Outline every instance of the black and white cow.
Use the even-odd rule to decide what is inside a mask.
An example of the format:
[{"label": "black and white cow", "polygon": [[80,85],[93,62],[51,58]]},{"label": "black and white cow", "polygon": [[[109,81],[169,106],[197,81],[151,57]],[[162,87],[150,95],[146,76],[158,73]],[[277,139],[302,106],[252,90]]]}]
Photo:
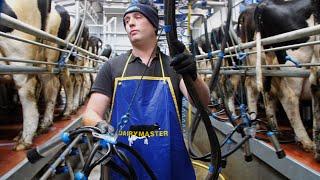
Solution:
[{"label": "black and white cow", "polygon": [[[264,98],[267,114],[269,118],[273,118],[272,122],[277,126],[274,113],[274,100],[278,99],[281,103],[295,132],[298,141],[301,142],[305,150],[310,150],[313,148],[313,144],[304,127],[302,122],[299,110],[299,101],[305,99],[310,99],[310,90],[307,79],[301,78],[281,77],[275,78],[266,78],[265,82],[266,92],[261,92],[265,95]],[[290,1],[274,0],[264,0],[259,4],[255,10],[255,28],[260,30],[262,38],[271,36],[299,29],[313,25],[313,21],[311,0],[294,0]],[[266,64],[293,64],[292,62],[286,61],[286,56],[289,55],[292,59],[297,59],[302,63],[306,63],[310,62],[313,54],[313,46],[305,46],[297,49],[277,51],[274,53],[266,53],[265,60]],[[308,38],[308,37],[282,43],[272,44],[263,48],[275,47],[310,41],[315,39],[312,37]],[[283,70],[294,71],[297,67],[287,67],[285,68],[280,68]],[[246,37],[254,37],[253,30],[251,28],[249,35]],[[249,24],[251,20],[246,20]],[[245,39],[249,41],[253,39]],[[244,31],[249,32],[249,29]]]},{"label": "black and white cow", "polygon": [[[225,98],[226,105],[230,110],[234,116],[236,115],[235,100],[236,95],[238,88],[240,84],[240,78],[242,78],[238,75],[231,75],[233,76],[227,75],[222,75],[219,83],[222,91],[223,91]],[[212,51],[219,50],[222,42],[222,40],[225,34],[224,30],[226,26],[222,26],[222,27],[215,28],[211,31],[209,40]],[[201,35],[200,37],[196,39],[194,44],[195,48],[195,52],[199,52],[200,54],[204,54],[209,52],[209,48],[207,46],[206,42],[205,35]],[[233,58],[225,58],[223,62],[223,66],[230,66],[239,65],[239,61],[235,57]],[[211,64],[208,62],[203,62],[199,63],[198,68],[204,68],[208,69],[211,68]],[[228,46],[232,46],[235,45],[236,40],[230,38],[228,42]],[[226,55],[232,55],[228,53],[227,53]],[[207,79],[211,78],[211,76],[208,78],[204,78]],[[216,89],[214,93],[217,93]],[[213,95],[216,96],[220,96],[218,95]],[[207,82],[210,80],[206,80]]]},{"label": "black and white cow", "polygon": [[[39,113],[37,108],[36,93],[37,75],[17,74],[13,74],[13,79],[18,92],[23,112],[23,130],[22,135],[18,142],[14,148],[16,150],[21,150],[30,147],[34,135],[37,129],[39,121]],[[0,12],[8,15],[23,22],[41,30],[45,30],[47,24],[47,20],[51,7],[51,0],[31,0],[27,1],[23,0],[3,0]],[[6,38],[0,37],[0,56],[27,59],[41,60],[36,58],[39,50],[37,46]],[[3,32],[21,37],[26,39],[35,41],[38,40],[34,36],[0,25],[0,31]],[[32,64],[12,62],[0,62],[0,64],[23,66],[32,66]]]},{"label": "black and white cow", "polygon": [[[313,138],[315,145],[315,149],[314,151],[315,155],[315,159],[320,162],[320,87],[320,80],[317,76],[317,74],[320,70],[319,66],[314,66],[310,68],[310,73],[309,80],[311,84],[312,99],[313,113]],[[312,0],[313,14],[315,18],[315,24],[319,25],[320,23],[320,0]],[[312,59],[312,63],[319,63],[320,59],[320,45],[315,45],[314,48],[314,55]],[[320,39],[320,35],[317,35],[315,40],[319,41]]]}]

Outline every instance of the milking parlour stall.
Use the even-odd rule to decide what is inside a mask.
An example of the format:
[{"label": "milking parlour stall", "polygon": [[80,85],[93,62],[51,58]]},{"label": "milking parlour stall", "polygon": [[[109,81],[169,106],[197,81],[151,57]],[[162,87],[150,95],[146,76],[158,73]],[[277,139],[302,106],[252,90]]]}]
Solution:
[{"label": "milking parlour stall", "polygon": [[158,179],[259,180],[302,179],[315,180],[320,179],[320,0],[0,0],[0,179],[74,179],[78,180],[97,179],[128,179],[133,180]]}]

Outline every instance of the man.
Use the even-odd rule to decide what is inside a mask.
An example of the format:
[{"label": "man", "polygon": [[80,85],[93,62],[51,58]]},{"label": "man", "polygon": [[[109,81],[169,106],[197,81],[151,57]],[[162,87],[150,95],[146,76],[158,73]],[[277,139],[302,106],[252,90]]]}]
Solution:
[{"label": "man", "polygon": [[[182,96],[189,97],[184,83],[181,77],[176,72],[182,74],[186,73],[190,74],[198,91],[202,104],[207,105],[209,101],[209,90],[207,86],[197,75],[195,62],[190,53],[183,53],[176,56],[170,64],[170,58],[161,52],[157,46],[157,33],[159,22],[158,12],[151,2],[143,3],[136,2],[131,4],[125,12],[123,20],[125,28],[132,46],[132,50],[106,62],[99,72],[92,88],[92,93],[85,112],[83,116],[83,124],[95,126],[103,121],[106,108],[111,106],[111,113],[109,121],[114,128],[118,129],[118,140],[132,146],[143,157],[154,172],[158,179],[195,179],[195,175],[184,142],[179,122],[180,118],[179,111],[181,107]],[[145,171],[135,158],[129,155],[128,156],[137,174],[138,179],[150,179]],[[118,173],[111,172],[111,179],[122,179]],[[123,167],[120,162],[117,163]],[[124,119],[128,120],[126,123]]]}]

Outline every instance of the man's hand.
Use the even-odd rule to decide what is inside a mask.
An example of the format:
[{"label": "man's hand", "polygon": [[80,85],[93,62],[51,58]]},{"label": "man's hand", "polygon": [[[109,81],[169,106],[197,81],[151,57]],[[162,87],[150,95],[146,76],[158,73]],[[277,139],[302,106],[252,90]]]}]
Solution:
[{"label": "man's hand", "polygon": [[196,63],[193,56],[189,52],[185,51],[184,52],[179,54],[173,58],[173,60],[170,65],[171,66],[173,66],[174,70],[178,73],[182,75],[187,74],[189,74],[194,82],[197,78],[197,70]]},{"label": "man's hand", "polygon": [[114,130],[113,126],[112,126],[104,120],[100,121],[99,121],[95,127],[99,128],[101,130],[102,134],[108,133],[106,132],[113,133],[114,131]]}]

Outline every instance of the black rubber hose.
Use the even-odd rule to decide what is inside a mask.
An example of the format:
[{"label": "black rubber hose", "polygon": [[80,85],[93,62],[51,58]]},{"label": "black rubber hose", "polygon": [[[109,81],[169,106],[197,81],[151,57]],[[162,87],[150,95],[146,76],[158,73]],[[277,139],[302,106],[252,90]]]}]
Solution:
[{"label": "black rubber hose", "polygon": [[87,172],[88,175],[87,176],[88,178],[90,174],[93,168],[94,168],[98,165],[104,161],[106,161],[106,163],[110,161],[112,158],[110,156],[110,149],[108,152],[99,159],[91,164],[88,169]]},{"label": "black rubber hose", "polygon": [[150,177],[151,179],[155,180],[157,179],[154,173],[147,163],[145,161],[140,155],[140,154],[131,147],[128,145],[121,142],[117,142],[115,146],[123,148],[128,151],[137,158],[137,159],[142,165]]},{"label": "black rubber hose", "polygon": [[113,149],[113,150],[116,156],[118,156],[125,165],[129,171],[130,176],[130,180],[136,180],[137,178],[136,172],[135,171],[130,161],[126,156],[121,150],[116,148],[115,146]]},{"label": "black rubber hose", "polygon": [[88,177],[90,173],[90,168],[89,168],[92,161],[94,157],[100,146],[100,144],[99,143],[95,143],[95,144],[90,154],[85,163],[83,168],[82,169],[82,173],[83,171],[84,175]]},{"label": "black rubber hose", "polygon": [[[211,154],[212,153],[208,153],[205,155],[201,156],[197,156],[195,155],[193,150],[190,151],[190,149],[189,149],[190,155],[191,158],[195,160],[198,160],[206,162],[210,162],[209,156],[210,158]],[[221,149],[232,136],[237,130],[240,126],[240,124],[236,126],[231,133],[228,134],[222,143],[221,143],[220,147]],[[190,145],[189,143],[189,148],[191,147],[192,147],[191,143]]]},{"label": "black rubber hose", "polygon": [[[212,173],[208,174],[208,179],[218,179],[219,173],[221,166],[221,151],[218,139],[214,129],[212,126],[208,113],[205,108],[200,101],[192,79],[190,75],[183,75],[183,79],[187,88],[189,94],[192,100],[197,108],[200,112],[203,121],[209,138],[210,144],[210,148],[212,152],[211,159],[211,165],[213,169],[214,169]],[[175,14],[175,1],[169,0],[164,0],[165,8],[165,12],[164,10],[165,18],[165,24],[171,26],[170,32],[167,32],[166,35],[171,56],[174,56],[180,53],[184,53],[185,47],[181,47],[177,37],[176,29]]]},{"label": "black rubber hose", "polygon": [[226,158],[227,157],[236,151],[246,142],[251,138],[250,134],[249,136],[245,136],[241,141],[242,142],[240,142],[232,149],[226,153],[224,154],[222,154],[222,158]]},{"label": "black rubber hose", "polygon": [[130,179],[130,176],[128,172],[118,165],[112,160],[110,160],[110,161],[106,163],[106,166],[110,168],[117,173],[121,174],[123,176],[127,179]]}]

